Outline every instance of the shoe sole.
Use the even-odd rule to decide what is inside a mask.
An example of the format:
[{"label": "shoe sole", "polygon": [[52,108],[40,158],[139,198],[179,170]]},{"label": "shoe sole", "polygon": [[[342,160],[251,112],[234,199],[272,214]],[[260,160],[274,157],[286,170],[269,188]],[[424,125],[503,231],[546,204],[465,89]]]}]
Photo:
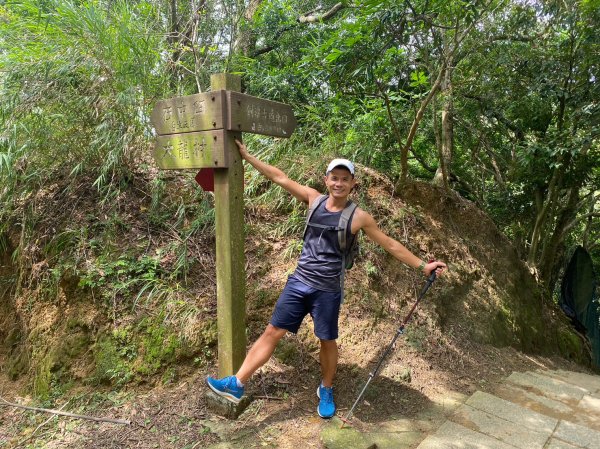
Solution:
[{"label": "shoe sole", "polygon": [[[334,412],[331,416],[325,416],[321,415],[320,410],[319,412],[319,407],[317,407],[317,412],[320,417],[324,419],[328,419],[332,418],[335,414],[335,409]],[[317,389],[317,396],[320,400],[320,396],[319,392],[320,388],[318,386]]]},{"label": "shoe sole", "polygon": [[206,380],[206,382],[208,386],[213,392],[235,404],[239,404],[242,398],[238,398],[229,393],[225,392],[219,390],[214,387]]}]

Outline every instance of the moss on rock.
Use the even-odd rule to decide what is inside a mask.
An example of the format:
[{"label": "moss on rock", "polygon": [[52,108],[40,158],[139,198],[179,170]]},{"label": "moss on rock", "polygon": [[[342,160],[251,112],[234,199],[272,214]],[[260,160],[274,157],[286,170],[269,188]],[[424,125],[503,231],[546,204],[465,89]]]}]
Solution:
[{"label": "moss on rock", "polygon": [[556,342],[561,354],[565,357],[580,363],[589,363],[589,354],[585,349],[581,336],[567,328],[560,329],[559,327],[556,334]]},{"label": "moss on rock", "polygon": [[120,385],[128,382],[132,378],[133,374],[130,366],[125,357],[124,347],[119,340],[112,335],[103,335],[93,347],[94,354],[95,370],[93,377],[94,382],[104,384]]}]

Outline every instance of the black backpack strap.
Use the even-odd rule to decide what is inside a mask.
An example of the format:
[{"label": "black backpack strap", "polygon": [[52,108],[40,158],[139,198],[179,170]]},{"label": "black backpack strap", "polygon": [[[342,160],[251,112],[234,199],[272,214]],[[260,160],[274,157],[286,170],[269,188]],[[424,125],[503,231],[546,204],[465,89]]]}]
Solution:
[{"label": "black backpack strap", "polygon": [[345,255],[342,255],[342,267],[340,277],[340,289],[341,287],[340,305],[344,303],[344,292],[345,272]]},{"label": "black backpack strap", "polygon": [[313,202],[309,208],[307,215],[305,226],[303,233],[303,239],[304,239],[307,231],[308,225],[315,211],[321,203],[327,199],[328,195],[319,195]]},{"label": "black backpack strap", "polygon": [[[357,207],[356,203],[349,201],[342,213],[338,225],[338,241],[342,255],[342,265],[340,277],[341,297],[340,301],[342,305],[344,301],[344,286],[346,266],[347,240],[347,228]],[[358,236],[354,236],[355,240]]]},{"label": "black backpack strap", "polygon": [[356,203],[349,201],[347,205],[342,212],[339,220],[338,227],[338,241],[342,255],[345,255],[347,248],[347,232],[348,225],[357,207]]}]

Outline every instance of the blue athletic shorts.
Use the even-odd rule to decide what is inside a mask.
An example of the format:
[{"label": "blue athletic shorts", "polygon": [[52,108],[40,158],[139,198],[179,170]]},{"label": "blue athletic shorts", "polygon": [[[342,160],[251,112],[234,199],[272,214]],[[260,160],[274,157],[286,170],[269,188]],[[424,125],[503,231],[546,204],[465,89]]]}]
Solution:
[{"label": "blue athletic shorts", "polygon": [[314,324],[314,333],[321,340],[334,340],[338,338],[338,321],[341,297],[341,292],[330,292],[316,289],[305,284],[297,279],[293,275],[288,278],[287,283],[276,304],[270,322],[273,326],[285,329],[293,333],[297,333],[302,321],[307,314],[311,314]]}]

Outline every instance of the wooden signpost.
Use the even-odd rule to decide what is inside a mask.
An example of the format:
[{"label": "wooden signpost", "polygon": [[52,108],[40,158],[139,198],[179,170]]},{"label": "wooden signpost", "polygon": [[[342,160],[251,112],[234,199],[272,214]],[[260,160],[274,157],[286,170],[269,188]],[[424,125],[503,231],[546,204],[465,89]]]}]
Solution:
[{"label": "wooden signpost", "polygon": [[228,168],[228,153],[225,149],[225,135],[226,131],[220,129],[216,131],[209,131],[193,132],[169,135],[159,135],[153,151],[153,155],[159,167],[165,169],[178,169],[212,167],[215,168]]},{"label": "wooden signpost", "polygon": [[218,349],[219,378],[234,374],[243,362],[246,350],[243,185],[244,172],[241,158],[234,139],[241,139],[241,131],[279,137],[290,137],[297,124],[290,105],[241,94],[241,77],[229,74],[216,74],[211,76],[211,92],[158,101],[151,115],[151,121],[158,135],[153,151],[154,159],[160,169],[202,169],[195,179],[205,187],[214,185],[215,205]]},{"label": "wooden signpost", "polygon": [[285,138],[290,137],[296,126],[296,121],[290,106],[282,103],[262,99],[237,92],[229,91],[226,93],[228,108],[228,130],[247,132]]},{"label": "wooden signpost", "polygon": [[225,103],[225,90],[219,90],[210,92],[158,101],[151,114],[151,121],[158,135],[167,135],[197,131],[224,129],[226,120],[225,110],[223,107]]}]

